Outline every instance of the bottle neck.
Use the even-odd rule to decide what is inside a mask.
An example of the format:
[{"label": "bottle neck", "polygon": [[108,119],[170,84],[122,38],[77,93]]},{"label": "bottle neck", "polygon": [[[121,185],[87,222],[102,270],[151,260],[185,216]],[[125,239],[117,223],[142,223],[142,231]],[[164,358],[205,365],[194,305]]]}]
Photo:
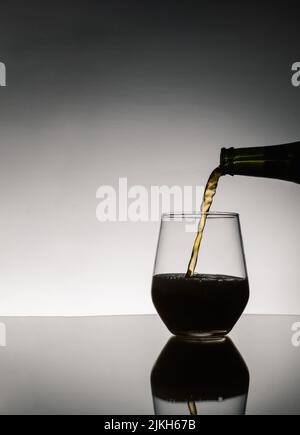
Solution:
[{"label": "bottle neck", "polygon": [[[249,148],[224,148],[221,150],[220,165],[224,175],[242,175],[259,177],[276,178],[298,182],[298,172],[296,165],[299,165],[300,149],[300,142],[296,142],[290,144]],[[297,181],[292,179],[296,177]]]},{"label": "bottle neck", "polygon": [[241,174],[242,175],[247,175],[248,172],[252,172],[256,167],[256,169],[265,162],[265,152],[264,147],[250,148],[234,148],[232,147],[227,149],[223,147],[221,151],[220,161],[220,165],[222,169],[224,174],[235,175]]}]

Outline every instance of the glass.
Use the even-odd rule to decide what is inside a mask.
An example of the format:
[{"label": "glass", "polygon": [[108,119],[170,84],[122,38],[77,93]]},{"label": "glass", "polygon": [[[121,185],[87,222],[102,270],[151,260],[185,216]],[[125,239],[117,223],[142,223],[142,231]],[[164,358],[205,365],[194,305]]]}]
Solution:
[{"label": "glass", "polygon": [[243,312],[248,302],[249,296],[249,290],[247,273],[240,226],[239,215],[235,213],[208,213],[200,248],[197,265],[193,277],[186,277],[186,273],[196,235],[201,213],[194,214],[164,214],[162,218],[152,282],[152,300],[157,311],[163,321],[172,334],[188,338],[210,339],[221,337],[229,333]]},{"label": "glass", "polygon": [[230,339],[226,338],[211,341],[187,340],[177,337],[173,337],[168,342],[159,356],[151,372],[151,385],[154,409],[155,415],[245,415],[248,393],[250,376],[246,363]]}]

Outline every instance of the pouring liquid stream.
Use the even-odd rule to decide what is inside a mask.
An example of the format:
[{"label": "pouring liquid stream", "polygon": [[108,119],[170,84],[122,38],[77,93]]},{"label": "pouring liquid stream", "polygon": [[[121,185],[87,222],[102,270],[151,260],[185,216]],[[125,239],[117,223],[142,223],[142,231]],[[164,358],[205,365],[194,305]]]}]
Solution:
[{"label": "pouring liquid stream", "polygon": [[192,401],[188,401],[188,406],[190,414],[191,415],[197,415],[197,409],[195,401],[191,400]]},{"label": "pouring liquid stream", "polygon": [[191,256],[186,274],[186,278],[191,278],[194,274],[195,269],[197,264],[198,256],[201,243],[208,213],[211,207],[218,185],[219,180],[223,173],[222,169],[218,166],[212,173],[209,178],[204,192],[201,208],[201,215],[197,233],[194,243]]},{"label": "pouring liquid stream", "polygon": [[[197,263],[199,251],[204,230],[208,213],[211,207],[218,185],[219,180],[222,175],[222,171],[220,166],[213,171],[208,180],[204,193],[201,208],[201,215],[197,233],[194,243],[191,257],[188,266],[186,277],[189,278],[193,276]],[[196,405],[194,401],[188,401],[188,406],[190,415],[197,415],[197,410]]]}]

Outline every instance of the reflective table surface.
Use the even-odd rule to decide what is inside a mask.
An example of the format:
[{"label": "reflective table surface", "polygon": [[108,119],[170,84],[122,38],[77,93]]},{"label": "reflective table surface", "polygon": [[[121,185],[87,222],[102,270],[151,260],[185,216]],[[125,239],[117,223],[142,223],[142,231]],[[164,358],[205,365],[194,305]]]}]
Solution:
[{"label": "reflective table surface", "polygon": [[227,340],[215,342],[189,342],[173,338],[158,317],[154,315],[122,316],[67,318],[0,318],[0,414],[104,414],[108,415],[165,414],[300,414],[300,316],[281,316],[243,315]]}]

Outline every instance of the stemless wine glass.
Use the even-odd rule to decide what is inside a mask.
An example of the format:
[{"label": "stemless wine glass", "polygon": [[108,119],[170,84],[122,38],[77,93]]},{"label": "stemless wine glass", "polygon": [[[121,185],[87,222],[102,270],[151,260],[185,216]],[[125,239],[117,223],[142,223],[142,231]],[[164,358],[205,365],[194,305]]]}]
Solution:
[{"label": "stemless wine glass", "polygon": [[249,297],[249,287],[239,219],[239,215],[235,213],[214,212],[206,214],[206,222],[200,247],[197,264],[194,273],[190,278],[186,275],[198,227],[202,214],[163,214],[161,221],[161,225],[152,282],[152,300],[158,313],[170,332],[176,335],[188,338],[210,339],[219,338],[229,333],[246,307]]}]

